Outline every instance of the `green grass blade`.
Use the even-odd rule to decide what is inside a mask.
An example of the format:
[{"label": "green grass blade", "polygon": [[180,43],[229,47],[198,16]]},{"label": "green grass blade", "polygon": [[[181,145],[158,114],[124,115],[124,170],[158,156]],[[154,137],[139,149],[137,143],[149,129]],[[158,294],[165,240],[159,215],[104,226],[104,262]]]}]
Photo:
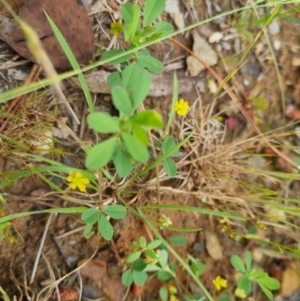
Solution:
[{"label": "green grass blade", "polygon": [[20,87],[5,92],[1,94],[0,103],[5,102],[14,98],[36,90],[42,88],[44,88],[54,83],[78,74],[84,72],[88,71],[108,63],[114,60],[122,57],[129,54],[134,53],[145,48],[150,46],[154,44],[165,40],[169,38],[193,29],[201,25],[206,24],[218,18],[224,17],[247,9],[251,9],[253,5],[257,5],[257,9],[268,7],[274,7],[277,5],[282,5],[292,3],[295,1],[289,1],[283,0],[270,3],[264,3],[264,0],[260,0],[248,5],[243,7],[219,14],[218,15],[196,23],[186,27],[184,29],[176,31],[167,35],[129,50],[123,53],[109,59],[93,63],[80,69],[78,69],[61,74],[57,77],[43,79],[37,83],[35,83]]},{"label": "green grass blade", "polygon": [[8,215],[0,218],[0,224],[5,222],[10,221],[14,219],[32,215],[36,214],[51,213],[55,213],[68,214],[81,213],[83,212],[88,208],[86,207],[81,206],[81,207],[61,208],[53,208],[44,210],[27,212],[22,212]]},{"label": "green grass blade", "polygon": [[72,67],[75,71],[78,71],[78,78],[82,87],[84,94],[90,110],[90,112],[94,112],[95,111],[94,106],[90,92],[87,84],[82,72],[82,70],[79,65],[72,51],[67,42],[56,25],[52,20],[49,15],[45,12],[45,14],[50,25],[59,43],[63,49]]},{"label": "green grass blade", "polygon": [[173,89],[172,98],[171,107],[170,111],[167,125],[164,133],[164,137],[166,137],[169,133],[170,128],[172,123],[175,116],[175,110],[174,105],[175,103],[178,99],[178,82],[176,73],[174,71],[173,85]]}]

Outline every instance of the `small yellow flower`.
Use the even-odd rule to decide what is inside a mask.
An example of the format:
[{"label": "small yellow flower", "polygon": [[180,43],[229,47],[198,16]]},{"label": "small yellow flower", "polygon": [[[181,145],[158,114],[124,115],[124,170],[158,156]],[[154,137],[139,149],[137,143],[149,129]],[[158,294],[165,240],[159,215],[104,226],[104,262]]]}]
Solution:
[{"label": "small yellow flower", "polygon": [[160,228],[162,229],[163,228],[168,227],[172,225],[172,223],[171,219],[164,214],[161,214],[161,217],[159,219]]},{"label": "small yellow flower", "polygon": [[237,296],[239,298],[243,299],[247,297],[247,295],[244,290],[240,288],[236,288],[235,291],[235,296]]},{"label": "small yellow flower", "polygon": [[121,22],[112,22],[110,28],[110,33],[115,36],[117,36],[123,32],[123,28]]},{"label": "small yellow flower", "polygon": [[175,295],[171,294],[169,298],[169,301],[179,301],[179,300]]},{"label": "small yellow flower", "polygon": [[168,288],[169,293],[172,295],[173,293],[173,295],[178,293],[177,288],[173,285],[169,285]]},{"label": "small yellow flower", "polygon": [[215,287],[217,290],[218,291],[222,289],[220,288],[226,288],[227,286],[227,280],[223,279],[221,276],[217,276],[213,281],[213,283]]},{"label": "small yellow flower", "polygon": [[82,192],[85,192],[86,190],[86,185],[90,183],[90,181],[86,178],[85,178],[81,172],[77,172],[74,174],[75,173],[71,171],[68,175],[67,180],[69,183],[69,187],[74,190],[77,188]]},{"label": "small yellow flower", "polygon": [[264,224],[258,223],[257,226],[260,230],[266,230],[266,226]]},{"label": "small yellow flower", "polygon": [[176,101],[174,107],[175,105],[175,112],[180,116],[185,116],[187,113],[189,108],[189,104],[183,99],[179,99],[181,100]]}]

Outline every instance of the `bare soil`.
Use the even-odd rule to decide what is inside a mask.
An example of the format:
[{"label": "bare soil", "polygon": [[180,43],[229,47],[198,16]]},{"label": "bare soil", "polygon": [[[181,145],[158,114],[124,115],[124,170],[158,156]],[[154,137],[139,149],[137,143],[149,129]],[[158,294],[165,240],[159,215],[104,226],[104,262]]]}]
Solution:
[{"label": "bare soil", "polygon": [[[264,239],[289,246],[299,242],[299,233],[294,228],[288,235],[287,228],[276,231],[270,227],[260,231],[256,217],[263,211],[260,204],[253,206],[245,199],[232,202],[242,191],[241,186],[234,181],[236,173],[246,182],[256,184],[277,191],[283,190],[281,184],[273,183],[266,187],[264,181],[250,175],[240,175],[238,170],[227,169],[222,163],[222,154],[228,156],[227,149],[231,149],[230,162],[243,158],[243,162],[254,153],[259,153],[263,151],[258,139],[251,145],[254,132],[243,116],[233,104],[227,93],[214,94],[208,83],[215,80],[208,71],[203,71],[199,76],[203,82],[203,88],[180,96],[189,102],[191,108],[197,101],[197,106],[184,121],[175,122],[171,131],[179,142],[183,138],[176,134],[182,127],[206,120],[205,132],[199,139],[199,154],[208,159],[198,160],[190,144],[182,151],[191,153],[186,162],[178,161],[179,176],[171,180],[167,178],[160,180],[160,191],[156,191],[155,172],[149,174],[131,189],[139,191],[134,197],[126,198],[134,208],[148,204],[177,205],[223,210],[250,217],[247,222],[230,222],[225,228],[221,218],[189,211],[169,210],[160,209],[160,214],[166,214],[171,220],[173,229],[198,229],[191,232],[182,232],[189,242],[183,247],[173,247],[184,260],[190,254],[210,267],[200,279],[213,296],[218,296],[211,280],[220,274],[233,288],[236,276],[230,262],[230,257],[235,254],[242,256],[248,250],[265,256],[263,260],[256,260],[256,266],[263,268],[276,278],[287,279],[282,276],[284,270],[298,271],[297,261],[286,260],[284,264],[274,264],[273,256],[267,256],[263,246],[243,237],[249,226],[255,227]],[[142,300],[146,301],[157,300],[159,288],[164,284],[154,277],[137,293],[134,287],[128,293],[121,283],[122,259],[132,251],[132,242],[144,236],[149,240],[154,238],[146,224],[129,210],[127,217],[114,223],[115,232],[112,244],[94,236],[88,240],[82,238],[83,224],[78,214],[39,214],[15,219],[10,230],[0,244],[0,285],[12,300],[79,300],[78,287],[83,288],[81,300]],[[295,135],[285,138],[283,134],[295,128],[286,117],[285,109],[288,104],[300,105],[299,56],[299,25],[286,20],[279,20],[280,31],[275,35],[269,35],[279,68],[278,76],[266,41],[262,37],[250,51],[230,82],[241,101],[256,117],[262,132],[277,131],[273,138],[279,142],[287,141],[292,145],[299,145],[299,138]],[[1,190],[4,198],[3,213],[8,214],[53,208],[80,205],[89,200],[94,203],[98,196],[92,195],[87,197],[69,190],[64,180],[49,176],[49,180],[68,193],[68,198],[52,191],[48,184],[36,175],[22,179],[18,179]],[[0,173],[4,176],[32,165],[37,166],[41,163],[22,156],[14,143],[3,138],[0,165]],[[185,60],[186,53],[168,40],[151,48],[151,53],[163,61],[178,61],[183,64],[174,70],[189,81],[195,80],[187,76]],[[68,154],[53,153],[46,156],[72,166],[83,168],[84,156],[72,138],[62,139],[57,138],[55,146]],[[226,45],[220,43],[218,53],[220,62],[212,68],[223,78],[236,67],[240,54],[235,56],[234,40],[228,40]],[[70,82],[65,82],[66,89],[75,110],[83,121],[88,114],[82,92]],[[185,292],[202,293],[185,272],[180,271],[174,284],[179,288],[179,297]],[[155,98],[148,98],[145,107],[156,109],[167,119],[172,95]],[[60,106],[47,105],[51,102],[52,95],[45,97],[46,106],[34,107],[35,114],[43,115],[46,110],[60,117],[66,117],[66,113],[60,111]],[[107,94],[94,94],[95,104],[101,110],[116,113]],[[17,139],[16,131],[22,131],[23,141],[29,141],[28,125],[17,129],[18,122],[12,121],[4,135]],[[288,172],[293,169],[284,162],[269,160],[264,162],[262,168]],[[68,124],[79,138],[91,142],[92,136],[85,123],[79,128],[74,127],[69,119]],[[9,76],[8,69],[4,69],[0,85],[5,89],[23,83]],[[198,28],[199,33],[206,38],[212,33],[222,28],[215,22]],[[266,110],[255,112],[255,106],[251,101],[255,96],[264,99],[268,105]],[[222,116],[224,128],[216,130],[207,120],[217,115]],[[286,184],[289,190],[289,197],[299,198],[298,181]],[[108,33],[109,15],[102,11],[91,18],[102,17],[104,30]],[[96,43],[109,43],[102,31],[95,25]],[[113,198],[117,187],[105,187],[102,197]],[[190,49],[192,45],[191,34],[177,38]],[[23,121],[28,119],[30,105],[25,105],[20,114]],[[161,230],[162,235],[167,240],[177,232],[169,230]],[[81,273],[76,270],[79,264],[93,257]],[[239,37],[241,54],[249,42]],[[267,300],[260,291],[255,290],[255,300]],[[157,223],[157,214],[144,212],[150,220]],[[2,44],[2,49],[8,57],[12,52]],[[30,281],[36,260],[37,266],[33,282]],[[231,233],[240,234],[241,239],[232,239]],[[298,285],[298,281],[285,291],[294,290]],[[220,258],[213,258],[214,251],[221,252]],[[230,117],[235,123],[234,127],[228,128]],[[43,245],[39,260],[37,260],[38,249]],[[278,81],[282,81],[284,99]],[[207,135],[216,135],[208,143]],[[28,153],[35,153],[27,143]],[[292,218],[291,223],[298,225],[298,221]],[[24,67],[16,67],[9,67],[20,71]],[[210,152],[219,156],[209,158]],[[229,17],[224,23],[231,26]],[[296,276],[289,277],[290,283]],[[213,246],[208,244],[214,238]],[[213,46],[218,50],[218,42]],[[189,8],[186,3],[182,9]],[[65,276],[63,280],[55,282]],[[206,10],[205,5],[201,12]]]}]

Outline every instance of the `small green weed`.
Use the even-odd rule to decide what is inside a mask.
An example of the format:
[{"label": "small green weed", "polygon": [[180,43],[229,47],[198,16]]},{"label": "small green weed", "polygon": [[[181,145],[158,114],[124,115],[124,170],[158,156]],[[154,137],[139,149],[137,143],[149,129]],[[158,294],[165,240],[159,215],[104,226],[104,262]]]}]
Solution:
[{"label": "small green weed", "polygon": [[[163,126],[162,118],[158,112],[150,110],[139,112],[137,110],[145,99],[149,92],[151,84],[151,79],[149,71],[159,73],[163,72],[163,64],[157,59],[151,56],[149,52],[145,50],[123,56],[117,59],[112,59],[117,55],[123,54],[126,50],[119,50],[115,49],[103,53],[103,60],[111,59],[110,63],[115,64],[119,64],[119,70],[114,72],[108,77],[107,82],[112,88],[112,100],[114,105],[119,112],[119,117],[100,112],[94,112],[89,115],[87,120],[89,125],[95,132],[103,134],[113,134],[110,138],[98,143],[88,151],[86,161],[86,167],[91,170],[103,168],[112,160],[118,174],[122,178],[127,176],[131,173],[138,163],[145,163],[149,160],[148,141],[148,129],[161,129]],[[172,32],[172,26],[164,22],[157,23],[152,26],[151,23],[163,12],[165,5],[165,0],[160,0],[152,1],[148,0],[145,4],[142,28],[140,24],[141,12],[140,6],[129,3],[122,5],[121,12],[122,18],[124,22],[123,28],[124,36],[124,40],[129,43],[128,49],[135,47],[154,40],[163,35]],[[174,174],[174,162],[168,170]],[[165,144],[164,150],[169,150],[168,146]],[[117,25],[118,34],[121,28]],[[171,161],[168,157],[165,161]]]},{"label": "small green weed", "polygon": [[115,219],[120,219],[126,217],[126,209],[124,206],[115,204],[116,205],[108,205],[102,209],[94,208],[90,208],[84,211],[81,216],[82,220],[86,225],[84,232],[84,238],[90,238],[93,234],[92,227],[93,229],[94,224],[98,224],[98,235],[101,234],[103,238],[107,240],[111,240],[113,236],[113,228],[107,218],[108,217]]},{"label": "small green weed", "polygon": [[209,268],[209,266],[205,264],[198,259],[193,257],[194,256],[188,255],[188,259],[191,269],[197,277],[199,277],[203,275],[205,271],[207,271]]},{"label": "small green weed", "polygon": [[178,149],[176,149],[176,144],[173,136],[167,136],[164,140],[161,146],[161,151],[163,155],[168,154],[169,152],[175,149],[170,155],[168,155],[168,157],[163,160],[163,165],[165,172],[166,170],[167,175],[171,177],[176,175],[177,169],[176,164],[172,158],[170,157],[178,157],[180,154]]},{"label": "small green weed", "polygon": [[122,282],[125,286],[129,286],[133,283],[139,285],[143,285],[147,281],[148,277],[148,272],[156,276],[159,280],[167,282],[174,278],[177,270],[177,265],[173,263],[168,264],[168,251],[162,247],[162,241],[158,239],[152,241],[148,243],[144,237],[141,237],[139,242],[132,242],[133,252],[129,254],[125,260],[125,264],[130,265],[130,268],[126,269],[123,273],[122,278]]},{"label": "small green weed", "polygon": [[252,255],[250,252],[246,252],[245,257],[245,265],[242,260],[239,256],[235,255],[231,256],[231,263],[236,270],[242,274],[238,280],[238,288],[242,289],[246,294],[252,293],[253,281],[257,283],[265,294],[269,299],[273,299],[273,295],[270,290],[275,290],[279,289],[280,285],[279,281],[276,279],[271,277],[265,272],[262,269],[252,268]]}]

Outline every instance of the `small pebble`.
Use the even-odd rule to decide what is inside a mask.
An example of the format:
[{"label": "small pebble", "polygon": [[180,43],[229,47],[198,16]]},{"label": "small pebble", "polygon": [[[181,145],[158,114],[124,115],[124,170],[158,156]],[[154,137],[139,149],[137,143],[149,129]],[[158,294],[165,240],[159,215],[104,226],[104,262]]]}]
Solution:
[{"label": "small pebble", "polygon": [[106,102],[110,102],[111,100],[111,95],[107,94],[103,96],[103,100]]},{"label": "small pebble", "polygon": [[235,38],[234,41],[234,43],[233,48],[236,53],[240,52],[241,48],[241,42],[239,38]]},{"label": "small pebble", "polygon": [[216,234],[208,231],[205,232],[206,244],[206,249],[209,255],[215,260],[220,260],[223,258],[223,254],[221,245],[219,240]]},{"label": "small pebble", "polygon": [[214,33],[210,35],[209,40],[208,38],[209,43],[216,43],[220,41],[223,37],[224,36],[222,32],[214,32]]},{"label": "small pebble", "polygon": [[258,55],[262,53],[264,51],[265,47],[264,43],[258,42],[255,46],[255,54]]},{"label": "small pebble", "polygon": [[280,50],[281,46],[281,42],[279,40],[275,40],[273,43],[274,48],[276,51]]},{"label": "small pebble", "polygon": [[216,52],[220,53],[221,51],[222,53],[222,45],[220,44],[216,44],[215,48]]},{"label": "small pebble", "polygon": [[292,66],[295,67],[299,67],[300,65],[300,58],[298,57],[293,57],[292,60]]},{"label": "small pebble", "polygon": [[218,87],[215,81],[211,79],[209,79],[208,82],[208,87],[211,93],[213,94],[217,92],[218,88]]},{"label": "small pebble", "polygon": [[248,79],[244,79],[243,82],[246,87],[250,85],[250,81]]},{"label": "small pebble", "polygon": [[182,29],[185,27],[184,16],[181,11],[180,9],[180,5],[178,0],[168,0],[170,1],[166,1],[165,12],[169,14],[170,14],[178,29]]},{"label": "small pebble", "polygon": [[300,138],[300,128],[298,125],[294,130],[294,134],[299,138]]},{"label": "small pebble", "polygon": [[[205,39],[204,39],[195,31],[193,31],[193,52],[208,65],[210,66],[214,66],[217,62],[218,61],[218,57],[216,53],[212,47],[207,43]],[[197,76],[201,71],[205,70],[205,66],[197,60],[192,56],[188,56],[186,61],[188,70],[191,76]]]},{"label": "small pebble", "polygon": [[251,75],[255,77],[259,77],[257,76],[259,75],[261,71],[260,67],[256,64],[249,64],[247,67],[246,72]]},{"label": "small pebble", "polygon": [[94,300],[94,299],[98,299],[100,298],[100,294],[99,293],[95,288],[94,286],[90,285],[83,285],[82,292],[82,297]]},{"label": "small pebble", "polygon": [[279,34],[280,28],[279,24],[277,20],[275,20],[271,22],[268,26],[269,34],[272,35],[276,35],[278,32]]},{"label": "small pebble", "polygon": [[222,42],[222,45],[223,49],[230,51],[232,48],[232,43],[228,42],[224,42],[226,41]]},{"label": "small pebble", "polygon": [[50,181],[54,184],[59,187],[62,187],[65,182],[62,178],[54,176],[51,176],[50,179]]},{"label": "small pebble", "polygon": [[119,20],[120,18],[120,13],[116,11],[114,11],[113,14],[115,20]]},{"label": "small pebble", "polygon": [[39,188],[34,190],[30,193],[31,198],[32,197],[39,197],[43,196],[46,192],[47,191],[43,188]]},{"label": "small pebble", "polygon": [[66,262],[69,268],[70,267],[74,267],[74,266],[79,259],[81,257],[77,255],[72,255],[74,256],[69,256],[66,258]]},{"label": "small pebble", "polygon": [[263,253],[260,248],[254,248],[252,251],[252,255],[254,262],[258,263],[262,262],[263,257],[264,257]]},{"label": "small pebble", "polygon": [[22,70],[18,69],[8,69],[8,77],[12,78],[16,80],[23,81],[27,78],[28,74],[28,72],[23,72]]},{"label": "small pebble", "polygon": [[300,289],[298,289],[295,291],[289,296],[278,296],[272,301],[299,301],[300,299]]},{"label": "small pebble", "polygon": [[296,110],[295,106],[290,104],[290,106],[289,104],[286,108],[286,112],[285,113],[288,118],[290,118],[291,115],[294,110]]},{"label": "small pebble", "polygon": [[197,243],[195,243],[193,247],[193,251],[198,253],[204,250],[205,248],[204,244],[199,242]]}]

